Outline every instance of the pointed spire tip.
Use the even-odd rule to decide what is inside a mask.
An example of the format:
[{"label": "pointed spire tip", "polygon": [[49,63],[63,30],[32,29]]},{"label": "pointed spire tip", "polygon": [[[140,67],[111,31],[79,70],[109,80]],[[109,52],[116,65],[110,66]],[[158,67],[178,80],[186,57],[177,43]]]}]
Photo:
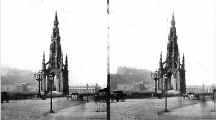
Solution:
[{"label": "pointed spire tip", "polygon": [[57,11],[56,9],[55,16],[54,25],[58,25],[58,20]]},{"label": "pointed spire tip", "polygon": [[175,19],[174,12],[173,10],[172,16],[171,25],[174,26],[175,26]]}]

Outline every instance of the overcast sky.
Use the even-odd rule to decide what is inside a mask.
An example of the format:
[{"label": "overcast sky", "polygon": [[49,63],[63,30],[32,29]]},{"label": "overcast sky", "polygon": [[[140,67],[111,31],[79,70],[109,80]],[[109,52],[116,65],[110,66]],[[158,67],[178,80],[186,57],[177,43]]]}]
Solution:
[{"label": "overcast sky", "polygon": [[[77,85],[94,84],[98,83],[103,86],[106,85],[106,55],[107,25],[108,21],[106,13],[106,0],[3,0],[1,4],[1,64],[7,66],[14,68],[26,69],[35,71],[41,68],[42,55],[44,50],[46,55],[46,60],[48,60],[50,42],[55,12],[57,10],[58,14],[61,42],[63,54],[68,54],[69,68],[69,75],[70,85]],[[165,59],[168,36],[172,14],[174,12],[176,21],[176,25],[178,40],[180,55],[185,54],[186,74],[186,78],[187,84],[194,84],[199,85],[204,83],[209,84],[216,83],[216,54],[216,5],[215,0],[110,0],[110,8],[111,14],[109,18],[110,27],[111,63],[111,72],[115,72],[118,66],[125,66],[144,69],[156,70],[158,67],[160,52],[163,51],[163,60]]]}]

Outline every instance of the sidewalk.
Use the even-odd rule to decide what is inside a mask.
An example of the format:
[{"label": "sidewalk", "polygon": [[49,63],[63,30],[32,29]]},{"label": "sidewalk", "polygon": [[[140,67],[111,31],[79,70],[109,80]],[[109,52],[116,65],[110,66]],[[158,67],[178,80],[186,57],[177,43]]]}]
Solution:
[{"label": "sidewalk", "polygon": [[187,120],[214,120],[212,119],[216,120],[216,112],[214,107],[214,103],[211,101],[209,101],[205,103],[201,103],[185,107],[176,109],[170,112],[164,114],[164,116],[171,116],[169,117],[174,118],[178,120],[182,119]]},{"label": "sidewalk", "polygon": [[[97,107],[96,103],[92,102],[88,102],[90,103],[86,103],[61,110],[59,112],[52,114],[50,114],[42,120],[106,120],[106,103],[100,103],[100,112],[97,112]],[[148,116],[145,117],[147,118],[151,117],[150,118],[154,117],[154,113],[153,113],[151,108],[151,104],[146,104],[145,106],[146,101],[150,101],[145,99],[143,100],[137,100],[139,101],[133,100],[129,100],[125,102],[113,103],[111,103],[111,111],[110,115],[111,120],[140,120],[136,118],[143,118],[143,112],[148,111]],[[143,107],[141,106],[144,105]]]},{"label": "sidewalk", "polygon": [[[45,118],[41,120],[48,120],[46,119],[53,120],[105,120],[106,118],[106,114],[105,109],[106,109],[105,105],[101,110],[104,112],[96,112],[97,110],[96,106],[97,107],[96,103],[91,102],[87,103],[84,103],[80,105],[71,107],[69,108],[64,109],[58,112],[53,114],[50,114]],[[101,106],[102,108],[102,104],[101,102]]]}]

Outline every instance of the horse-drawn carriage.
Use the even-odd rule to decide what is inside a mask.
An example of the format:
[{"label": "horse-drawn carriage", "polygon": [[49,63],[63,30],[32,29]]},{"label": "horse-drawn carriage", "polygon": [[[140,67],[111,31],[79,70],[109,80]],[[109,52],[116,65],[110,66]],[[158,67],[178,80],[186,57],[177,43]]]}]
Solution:
[{"label": "horse-drawn carriage", "polygon": [[[99,89],[101,90],[97,91],[94,97],[94,100],[97,105],[97,110],[95,111],[101,111],[101,104],[104,109],[105,104],[107,100],[107,89],[105,88],[103,89]],[[110,98],[110,99],[113,103],[115,101],[117,102],[124,101],[126,96],[123,92],[124,91],[111,91]]]},{"label": "horse-drawn carriage", "polygon": [[1,92],[1,102],[2,104],[5,100],[8,104],[9,100],[9,94],[8,93],[4,91],[5,92]]},{"label": "horse-drawn carriage", "polygon": [[116,99],[116,102],[122,101],[123,102],[125,100],[126,94],[123,93],[123,91],[112,91],[111,94],[111,101],[115,101]]},{"label": "horse-drawn carriage", "polygon": [[[117,101],[115,102],[124,101],[125,100],[126,94],[124,94],[124,92],[119,90],[117,91],[111,91],[110,98],[110,99],[112,102]],[[105,102],[106,101],[107,89],[105,88],[103,89],[102,89],[97,92],[96,93],[94,97],[95,99],[95,101],[101,101]]]}]

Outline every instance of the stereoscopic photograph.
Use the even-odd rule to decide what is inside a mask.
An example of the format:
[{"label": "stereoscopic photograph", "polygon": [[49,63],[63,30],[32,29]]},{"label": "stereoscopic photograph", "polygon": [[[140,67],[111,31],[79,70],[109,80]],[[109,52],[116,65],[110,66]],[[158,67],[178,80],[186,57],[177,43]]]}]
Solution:
[{"label": "stereoscopic photograph", "polygon": [[0,24],[1,66],[0,70],[1,76],[1,120],[216,120],[216,0],[1,0],[0,18],[1,26]]}]

